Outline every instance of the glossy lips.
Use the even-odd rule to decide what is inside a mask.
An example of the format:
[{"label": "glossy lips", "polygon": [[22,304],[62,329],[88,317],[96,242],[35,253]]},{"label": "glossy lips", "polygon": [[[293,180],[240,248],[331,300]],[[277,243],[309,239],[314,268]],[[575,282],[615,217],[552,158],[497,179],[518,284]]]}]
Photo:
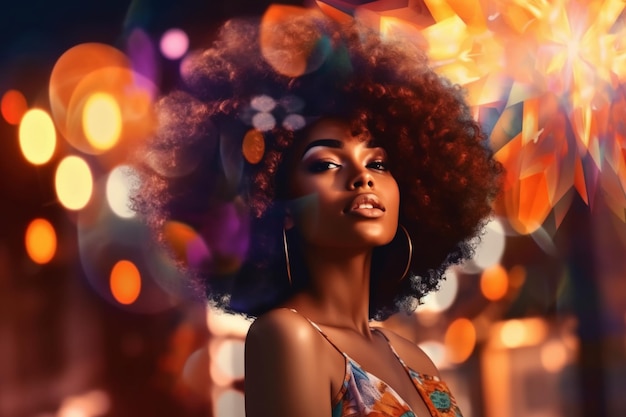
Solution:
[{"label": "glossy lips", "polygon": [[384,215],[385,209],[384,205],[383,205],[375,194],[367,193],[369,194],[360,194],[356,196],[344,211],[347,214],[367,218],[378,218]]}]

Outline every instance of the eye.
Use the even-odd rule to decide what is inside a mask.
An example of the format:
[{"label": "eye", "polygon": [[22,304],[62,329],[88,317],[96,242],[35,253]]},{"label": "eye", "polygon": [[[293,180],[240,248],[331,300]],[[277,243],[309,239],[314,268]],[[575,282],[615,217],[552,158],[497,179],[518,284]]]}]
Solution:
[{"label": "eye", "polygon": [[374,170],[383,171],[388,171],[388,165],[386,161],[382,160],[377,160],[370,162],[367,164],[367,168],[376,169]]},{"label": "eye", "polygon": [[332,169],[338,168],[341,166],[337,163],[330,161],[322,160],[314,161],[307,165],[307,170],[312,173],[320,173]]}]

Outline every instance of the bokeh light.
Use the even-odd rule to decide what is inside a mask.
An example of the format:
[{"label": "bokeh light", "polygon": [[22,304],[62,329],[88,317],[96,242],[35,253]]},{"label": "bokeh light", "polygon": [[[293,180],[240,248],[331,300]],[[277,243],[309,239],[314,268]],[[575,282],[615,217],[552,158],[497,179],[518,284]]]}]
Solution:
[{"label": "bokeh light", "polygon": [[25,236],[25,242],[26,250],[29,256],[35,263],[42,264],[48,263],[55,255],[57,247],[57,238],[54,228],[50,222],[42,218],[37,218],[28,225]]},{"label": "bokeh light", "polygon": [[184,223],[171,220],[164,225],[164,237],[176,260],[186,266],[194,268],[199,267],[207,262],[211,259],[211,253],[209,248],[200,234],[192,227]]},{"label": "bokeh light", "polygon": [[27,101],[23,94],[17,90],[9,90],[4,93],[0,102],[0,111],[6,122],[12,125],[18,125],[21,119],[28,109]]},{"label": "bokeh light", "polygon": [[100,69],[109,67],[118,68],[127,68],[130,64],[128,58],[120,51],[112,46],[98,43],[83,43],[69,49],[58,58],[50,75],[49,88],[50,105],[55,123],[63,136],[67,138],[68,108],[79,84],[90,74]]},{"label": "bokeh light", "polygon": [[437,313],[445,310],[449,308],[455,300],[458,290],[458,275],[455,269],[448,269],[445,274],[445,279],[440,282],[439,290],[427,294],[423,299],[423,304],[420,305],[417,310]]},{"label": "bokeh light", "polygon": [[255,129],[250,129],[244,137],[242,145],[242,151],[244,156],[248,162],[252,164],[256,164],[261,161],[265,151],[265,144],[263,134],[259,130]]},{"label": "bokeh light", "polygon": [[167,58],[174,60],[179,59],[184,56],[188,49],[189,45],[189,39],[186,33],[182,29],[174,28],[166,31],[162,36],[160,42],[160,49],[162,54]]},{"label": "bokeh light", "polygon": [[215,365],[219,367],[220,371],[232,380],[241,379],[244,377],[244,343],[242,340],[228,339],[221,342],[213,356],[213,361]]},{"label": "bokeh light", "polygon": [[505,248],[505,232],[501,222],[497,219],[493,219],[485,226],[483,235],[482,233],[480,244],[476,249],[475,255],[472,260],[477,266],[483,269],[488,268],[499,263]]},{"label": "bokeh light", "polygon": [[121,304],[127,305],[134,303],[139,296],[141,291],[141,278],[140,273],[136,266],[131,262],[127,260],[119,260],[114,266],[111,271],[110,278],[110,286],[111,292],[115,300]]},{"label": "bokeh light", "polygon": [[244,398],[243,393],[232,389],[221,392],[215,403],[215,416],[241,417],[245,417]]},{"label": "bokeh light", "polygon": [[71,155],[64,158],[58,165],[55,176],[55,187],[58,199],[65,208],[72,210],[79,210],[85,207],[91,198],[93,187],[93,183],[91,171],[88,165],[81,157]]},{"label": "bokeh light", "polygon": [[122,218],[131,218],[135,216],[135,212],[131,208],[130,193],[137,185],[138,179],[133,169],[129,166],[117,166],[109,173],[106,185],[106,195],[108,204],[112,211],[118,216]]},{"label": "bokeh light", "polygon": [[21,150],[26,160],[33,164],[38,165],[44,164],[50,160],[56,147],[56,131],[52,120],[48,113],[40,109],[31,109],[25,113],[21,120],[19,128],[19,141]]},{"label": "bokeh light", "polygon": [[448,359],[454,363],[461,363],[467,360],[473,351],[476,343],[476,331],[472,322],[466,318],[458,318],[450,324],[445,334],[445,344],[447,351]]},{"label": "bokeh light", "polygon": [[85,43],[74,47],[65,52],[56,62],[51,75],[49,85],[50,102],[53,118],[63,137],[75,148],[85,153],[100,154],[116,145],[120,160],[125,155],[118,143],[129,143],[140,140],[148,136],[154,127],[152,100],[156,88],[153,81],[133,71],[130,60],[120,51],[108,45],[96,43]]},{"label": "bokeh light", "polygon": [[499,328],[499,335],[501,344],[508,348],[517,348],[525,346],[533,346],[542,342],[545,338],[547,334],[547,325],[543,319],[537,318],[529,318],[525,319],[514,319],[504,322]]},{"label": "bokeh light", "polygon": [[554,373],[561,371],[566,364],[568,359],[567,350],[562,342],[558,340],[550,340],[541,347],[540,358],[542,366],[549,372]]},{"label": "bokeh light", "polygon": [[120,137],[122,126],[122,118],[120,108],[114,97],[106,93],[97,92],[91,95],[87,100],[83,109],[82,123],[85,135],[91,145],[100,150],[107,150],[115,146]]},{"label": "bokeh light", "polygon": [[490,301],[496,301],[502,298],[506,295],[508,288],[508,274],[505,268],[498,264],[485,269],[481,275],[480,286],[482,294]]},{"label": "bokeh light", "polygon": [[419,346],[433,362],[438,369],[440,370],[448,365],[447,358],[446,349],[445,345],[438,341],[430,340],[419,343]]},{"label": "bokeh light", "polygon": [[106,415],[109,411],[111,407],[111,400],[108,393],[102,390],[97,390],[97,389],[78,395],[74,395],[67,397],[63,400],[56,416],[59,417],[96,417]]},{"label": "bokeh light", "polygon": [[315,70],[323,64],[332,49],[331,40],[323,37],[316,38],[312,36],[298,38],[277,30],[275,26],[284,22],[288,22],[300,15],[306,13],[305,9],[299,7],[274,4],[269,7],[263,16],[260,29],[260,42],[261,52],[265,60],[278,72],[287,76],[296,77]]}]

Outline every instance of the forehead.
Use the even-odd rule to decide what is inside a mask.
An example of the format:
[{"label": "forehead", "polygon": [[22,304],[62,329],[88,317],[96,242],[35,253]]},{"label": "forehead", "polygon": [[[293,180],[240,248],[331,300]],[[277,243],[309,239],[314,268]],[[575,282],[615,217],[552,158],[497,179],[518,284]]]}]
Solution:
[{"label": "forehead", "polygon": [[357,134],[353,134],[349,123],[339,119],[325,118],[326,119],[321,119],[311,126],[306,135],[301,142],[299,148],[303,149],[316,142],[326,139],[330,139],[343,142],[353,142],[351,141],[366,142],[369,146],[371,137],[367,131]]}]

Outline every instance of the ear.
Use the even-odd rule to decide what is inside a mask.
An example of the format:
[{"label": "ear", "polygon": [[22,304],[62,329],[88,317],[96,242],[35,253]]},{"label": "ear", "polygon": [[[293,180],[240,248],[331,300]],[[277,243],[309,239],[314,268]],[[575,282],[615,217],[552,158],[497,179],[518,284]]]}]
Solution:
[{"label": "ear", "polygon": [[284,226],[285,230],[289,230],[293,228],[295,225],[295,223],[292,215],[290,210],[288,209],[285,210]]}]

